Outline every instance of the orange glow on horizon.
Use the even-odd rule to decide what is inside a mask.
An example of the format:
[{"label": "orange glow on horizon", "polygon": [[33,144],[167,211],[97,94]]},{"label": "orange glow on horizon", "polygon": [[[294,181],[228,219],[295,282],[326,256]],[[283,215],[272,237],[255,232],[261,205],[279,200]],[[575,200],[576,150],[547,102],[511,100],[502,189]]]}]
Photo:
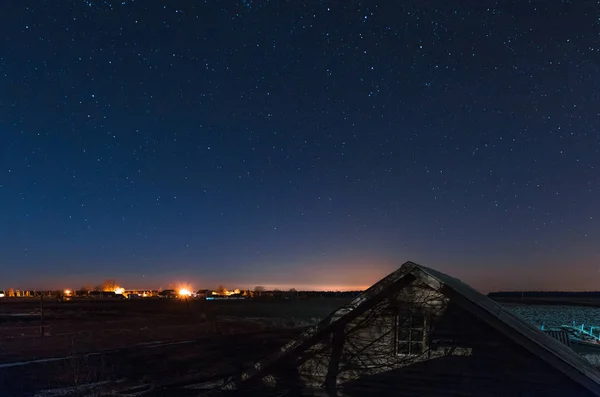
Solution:
[{"label": "orange glow on horizon", "polygon": [[[286,291],[293,289],[297,291],[318,291],[329,292],[333,291],[336,292],[359,291],[363,291],[369,288],[371,285],[328,285],[299,285],[290,284],[288,285],[264,285],[265,289],[269,291],[277,290]],[[252,290],[254,288],[251,287],[248,289]]]},{"label": "orange glow on horizon", "polygon": [[241,292],[241,290],[236,288],[235,290],[231,290],[225,289],[221,295],[218,291],[212,291],[212,295],[217,295],[230,296],[236,294],[240,294]]}]

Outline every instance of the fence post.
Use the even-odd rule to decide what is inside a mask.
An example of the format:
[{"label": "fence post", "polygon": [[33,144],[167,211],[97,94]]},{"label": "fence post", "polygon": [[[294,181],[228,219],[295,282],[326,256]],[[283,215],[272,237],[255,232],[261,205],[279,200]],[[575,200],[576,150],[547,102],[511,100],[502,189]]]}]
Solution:
[{"label": "fence post", "polygon": [[43,292],[40,296],[40,336],[43,337],[44,337],[44,307]]}]

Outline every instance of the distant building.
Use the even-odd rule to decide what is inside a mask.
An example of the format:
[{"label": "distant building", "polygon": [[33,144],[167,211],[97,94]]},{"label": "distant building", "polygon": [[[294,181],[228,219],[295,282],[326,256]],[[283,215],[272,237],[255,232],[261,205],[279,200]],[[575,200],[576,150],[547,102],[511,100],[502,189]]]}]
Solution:
[{"label": "distant building", "polygon": [[145,289],[131,289],[129,290],[124,290],[122,294],[128,298],[128,299],[147,298],[152,297],[158,294],[158,292],[156,291]]},{"label": "distant building", "polygon": [[563,344],[512,314],[498,304],[456,279],[429,268],[409,262],[374,285],[347,305],[342,307],[270,356],[248,367],[247,371],[226,380],[220,390],[238,391],[242,395],[266,395],[271,392],[289,395],[376,396],[600,396],[600,374],[587,361]]},{"label": "distant building", "polygon": [[88,294],[89,297],[94,298],[118,298],[117,294],[113,291],[90,291]]},{"label": "distant building", "polygon": [[159,298],[166,299],[174,299],[178,297],[178,295],[176,291],[172,289],[169,289],[161,291],[158,294]]}]

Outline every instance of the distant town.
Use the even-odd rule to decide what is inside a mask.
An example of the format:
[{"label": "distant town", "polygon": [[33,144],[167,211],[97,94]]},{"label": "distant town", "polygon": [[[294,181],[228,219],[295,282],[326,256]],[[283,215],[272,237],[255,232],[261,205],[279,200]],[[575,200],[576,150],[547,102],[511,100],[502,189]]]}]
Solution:
[{"label": "distant town", "polygon": [[186,299],[219,300],[268,299],[287,299],[307,297],[326,296],[348,297],[358,295],[361,291],[303,291],[292,288],[287,290],[273,289],[268,289],[262,286],[256,286],[252,289],[228,289],[221,285],[214,289],[195,289],[188,285],[179,285],[164,289],[128,289],[118,284],[115,280],[109,279],[94,287],[67,288],[60,290],[20,290],[11,288],[4,290],[0,290],[0,298],[48,298],[63,301],[93,299],[110,299],[114,300],[125,299]]}]

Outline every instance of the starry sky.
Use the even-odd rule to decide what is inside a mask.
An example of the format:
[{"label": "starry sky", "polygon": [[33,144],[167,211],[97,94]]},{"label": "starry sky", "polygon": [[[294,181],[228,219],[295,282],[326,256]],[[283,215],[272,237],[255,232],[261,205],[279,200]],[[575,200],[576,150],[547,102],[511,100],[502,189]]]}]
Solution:
[{"label": "starry sky", "polygon": [[6,0],[0,10],[0,288],[44,288],[95,284],[112,277],[128,288],[158,288],[180,280],[198,287],[251,287],[255,285],[335,289],[367,287],[409,259],[459,277],[480,290],[539,289],[590,290],[600,288],[600,5],[594,1],[436,1],[156,0],[94,1]]}]

